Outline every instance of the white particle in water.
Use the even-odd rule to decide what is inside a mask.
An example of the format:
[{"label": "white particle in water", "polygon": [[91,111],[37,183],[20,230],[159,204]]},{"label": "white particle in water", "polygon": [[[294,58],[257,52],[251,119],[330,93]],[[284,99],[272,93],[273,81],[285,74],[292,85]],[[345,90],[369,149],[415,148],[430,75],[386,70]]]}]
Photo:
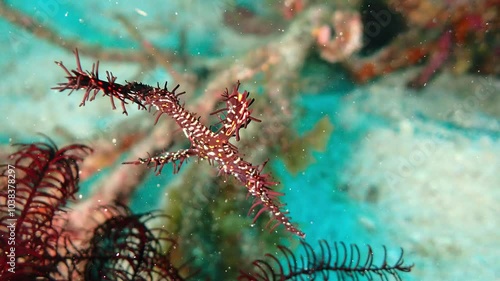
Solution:
[{"label": "white particle in water", "polygon": [[148,14],[144,11],[138,8],[135,8],[135,11],[140,15],[146,17],[147,15]]}]

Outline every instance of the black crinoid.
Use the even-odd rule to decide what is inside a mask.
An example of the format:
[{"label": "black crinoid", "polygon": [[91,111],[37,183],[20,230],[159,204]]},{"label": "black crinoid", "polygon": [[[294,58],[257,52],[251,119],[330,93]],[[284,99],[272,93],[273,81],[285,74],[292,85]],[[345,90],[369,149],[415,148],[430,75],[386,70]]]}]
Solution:
[{"label": "black crinoid", "polygon": [[132,214],[126,206],[118,206],[111,209],[105,208],[107,212],[117,213],[96,228],[85,256],[89,257],[83,273],[86,280],[187,280],[179,274],[183,267],[175,267],[170,260],[171,251],[177,244],[175,240],[171,238],[171,234],[163,228],[150,226],[150,223],[157,219],[169,219],[160,213]]},{"label": "black crinoid", "polygon": [[349,246],[342,242],[335,242],[332,247],[328,242],[321,240],[319,243],[319,251],[314,251],[313,247],[302,240],[301,243],[303,250],[303,254],[299,256],[295,254],[288,248],[284,246],[277,246],[282,255],[266,254],[264,259],[255,260],[252,264],[254,267],[247,271],[241,271],[238,280],[243,281],[273,281],[296,280],[396,280],[402,280],[400,274],[411,271],[412,265],[408,265],[404,264],[403,253],[402,249],[398,259],[393,262],[389,262],[387,255],[387,250],[383,246],[383,254],[380,261],[374,262],[374,253],[369,245],[364,255],[357,245],[351,244]]},{"label": "black crinoid", "polygon": [[59,149],[49,139],[48,143],[19,144],[18,151],[10,155],[7,164],[0,166],[0,280],[186,280],[179,275],[180,268],[173,266],[170,259],[170,249],[176,244],[170,233],[163,229],[153,227],[149,224],[155,219],[164,219],[165,217],[157,213],[134,215],[124,206],[118,205],[103,207],[93,212],[97,215],[105,215],[108,219],[96,227],[86,229],[89,233],[87,240],[79,240],[66,229],[64,214],[69,210],[65,206],[78,190],[79,172],[78,165],[92,149],[83,145],[70,145]]}]

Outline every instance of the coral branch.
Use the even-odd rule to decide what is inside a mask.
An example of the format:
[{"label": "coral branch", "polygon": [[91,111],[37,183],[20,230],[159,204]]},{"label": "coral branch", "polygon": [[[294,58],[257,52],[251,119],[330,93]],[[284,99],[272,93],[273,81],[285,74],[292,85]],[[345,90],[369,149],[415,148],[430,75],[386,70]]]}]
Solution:
[{"label": "coral branch", "polygon": [[[124,62],[122,61],[138,62],[144,64],[150,63],[155,61],[146,52],[134,51],[129,51],[121,49],[104,49],[103,47],[86,44],[75,38],[73,39],[66,38],[62,35],[51,29],[45,24],[41,24],[28,15],[14,9],[3,0],[0,0],[0,17],[15,25],[16,25],[29,32],[40,39],[45,40],[62,48],[70,51],[78,47],[86,53],[102,59],[118,61]],[[175,61],[176,57],[163,52],[161,57],[165,58],[168,57],[170,61]]]}]

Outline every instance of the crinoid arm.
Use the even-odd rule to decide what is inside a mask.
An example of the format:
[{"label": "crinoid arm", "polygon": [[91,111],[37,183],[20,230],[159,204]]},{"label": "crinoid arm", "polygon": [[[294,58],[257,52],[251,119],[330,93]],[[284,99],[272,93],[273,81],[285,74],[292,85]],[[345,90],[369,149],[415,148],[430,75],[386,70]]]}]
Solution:
[{"label": "crinoid arm", "polygon": [[227,88],[223,94],[223,98],[226,103],[226,108],[223,108],[211,113],[211,115],[218,115],[222,126],[219,131],[220,134],[224,135],[228,138],[235,136],[237,141],[240,141],[239,130],[242,128],[246,128],[251,121],[261,122],[262,121],[250,115],[253,111],[249,109],[250,105],[254,102],[253,98],[249,99],[250,92],[245,91],[241,94],[238,90],[241,83],[238,81],[230,94]]},{"label": "crinoid arm", "polygon": [[[68,201],[73,199],[78,190],[79,174],[78,164],[92,151],[88,146],[76,144],[69,145],[59,149],[49,138],[48,141],[26,144],[16,144],[17,150],[8,157],[8,164],[0,164],[0,220],[0,233],[0,244],[7,253],[7,245],[15,245],[16,250],[15,254],[16,262],[15,270],[11,271],[6,268],[7,260],[0,256],[2,263],[0,270],[1,280],[56,280],[51,277],[60,273],[60,267],[68,261],[62,257],[58,251],[62,237],[62,230],[53,223],[57,217],[65,208]],[[12,225],[15,220],[15,240],[11,240],[13,231],[9,233],[8,225]]]},{"label": "crinoid arm", "polygon": [[198,153],[196,149],[183,149],[176,152],[165,152],[153,157],[141,158],[135,161],[123,162],[123,164],[132,164],[136,165],[145,164],[149,166],[153,166],[155,171],[158,176],[161,172],[165,164],[169,163],[173,163],[173,170],[174,174],[179,172],[182,165],[188,158],[192,156],[196,156]]},{"label": "crinoid arm", "polygon": [[266,254],[265,258],[256,260],[252,264],[252,268],[247,271],[240,271],[239,281],[269,281],[302,280],[379,280],[387,281],[392,280],[398,281],[402,280],[401,273],[410,272],[413,266],[404,263],[403,254],[402,250],[397,260],[393,262],[389,261],[386,247],[383,247],[383,253],[379,259],[374,253],[371,246],[367,246],[366,251],[361,251],[360,247],[354,244],[348,245],[342,242],[336,242],[331,245],[326,241],[322,240],[319,243],[319,250],[315,251],[311,245],[304,241],[301,241],[303,252],[300,256],[295,254],[286,246],[277,246],[281,255],[273,254]]}]

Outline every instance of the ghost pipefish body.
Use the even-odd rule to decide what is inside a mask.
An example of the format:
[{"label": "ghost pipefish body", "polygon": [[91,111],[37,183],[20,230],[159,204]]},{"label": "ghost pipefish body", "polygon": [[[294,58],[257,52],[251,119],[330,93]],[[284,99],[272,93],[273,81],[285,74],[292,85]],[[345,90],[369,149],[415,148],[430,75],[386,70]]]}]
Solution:
[{"label": "ghost pipefish body", "polygon": [[279,183],[273,182],[269,174],[263,174],[265,163],[261,165],[254,165],[244,159],[236,146],[229,142],[233,138],[240,140],[239,130],[245,128],[252,121],[260,122],[260,120],[251,116],[252,112],[249,108],[255,99],[250,99],[247,91],[239,92],[239,82],[235,85],[230,93],[227,89],[223,94],[226,107],[211,113],[219,116],[221,127],[216,133],[212,131],[200,122],[199,118],[186,110],[180,102],[179,97],[185,92],[177,93],[178,85],[171,90],[167,89],[166,82],[164,87],[154,87],[137,82],[128,82],[122,85],[116,82],[116,77],[110,72],[106,72],[106,80],[99,79],[99,62],[93,64],[91,71],[84,71],[81,66],[78,51],[74,50],[77,65],[76,69],[69,70],[60,62],[56,62],[65,72],[67,81],[59,84],[53,88],[61,92],[66,90],[73,91],[83,89],[84,95],[80,106],[84,106],[86,102],[94,100],[99,92],[109,97],[113,108],[116,109],[115,100],[120,102],[124,114],[127,114],[126,104],[133,103],[138,105],[139,109],[150,110],[154,108],[158,111],[155,125],[161,115],[165,114],[173,118],[190,142],[192,147],[174,152],[165,152],[152,157],[140,158],[135,161],[124,163],[138,165],[143,164],[154,167],[158,175],[165,164],[172,163],[174,167],[174,174],[178,172],[184,162],[189,158],[195,156],[207,160],[211,164],[217,163],[219,172],[233,176],[244,185],[255,199],[250,211],[257,210],[254,219],[254,223],[261,214],[267,211],[271,214],[271,219],[268,224],[271,230],[283,224],[286,230],[304,239],[306,235],[289,221],[288,212],[282,210],[284,204],[280,203],[279,198],[282,194],[271,189]]}]

